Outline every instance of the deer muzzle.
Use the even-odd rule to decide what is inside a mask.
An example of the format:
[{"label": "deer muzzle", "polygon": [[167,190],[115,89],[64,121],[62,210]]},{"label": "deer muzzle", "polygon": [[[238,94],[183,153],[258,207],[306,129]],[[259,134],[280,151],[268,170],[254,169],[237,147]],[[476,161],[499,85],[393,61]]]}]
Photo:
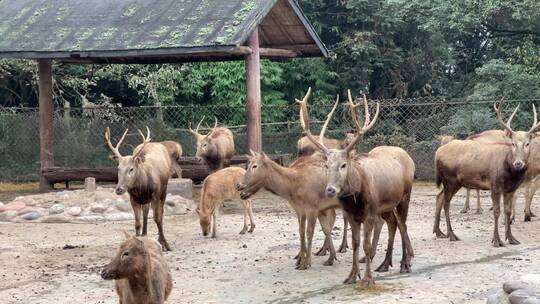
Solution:
[{"label": "deer muzzle", "polygon": [[336,197],[338,193],[338,189],[337,189],[333,186],[327,186],[325,190],[325,193],[327,197],[332,198]]}]

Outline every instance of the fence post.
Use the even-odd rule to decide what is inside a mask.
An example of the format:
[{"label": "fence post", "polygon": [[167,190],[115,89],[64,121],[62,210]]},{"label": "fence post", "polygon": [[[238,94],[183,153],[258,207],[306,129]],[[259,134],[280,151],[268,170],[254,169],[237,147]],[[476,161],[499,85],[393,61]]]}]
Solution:
[{"label": "fence post", "polygon": [[69,129],[70,127],[71,117],[70,108],[70,104],[67,100],[66,102],[65,100],[63,110],[63,114],[64,122],[67,128]]},{"label": "fence post", "polygon": [[156,118],[159,124],[162,125],[163,125],[164,121],[163,116],[163,110],[161,102],[157,102],[155,103],[156,109]]}]

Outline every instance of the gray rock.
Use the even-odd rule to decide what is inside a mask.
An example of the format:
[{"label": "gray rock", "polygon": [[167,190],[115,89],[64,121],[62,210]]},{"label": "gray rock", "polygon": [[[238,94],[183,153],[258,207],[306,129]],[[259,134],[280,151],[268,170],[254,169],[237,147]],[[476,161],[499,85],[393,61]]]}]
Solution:
[{"label": "gray rock", "polygon": [[96,179],[93,177],[86,177],[84,181],[85,187],[85,191],[90,192],[95,192],[96,188]]},{"label": "gray rock", "polygon": [[537,288],[540,287],[540,274],[526,274],[521,276],[520,280],[528,284]]},{"label": "gray rock", "polygon": [[511,304],[523,304],[523,302],[527,299],[531,297],[531,294],[525,289],[517,289],[512,292],[509,297],[509,300]]},{"label": "gray rock", "polygon": [[36,211],[32,211],[27,213],[26,213],[20,217],[23,219],[26,220],[35,220],[39,219],[42,215],[40,212]]},{"label": "gray rock", "polygon": [[105,218],[107,221],[121,221],[132,220],[134,219],[134,215],[132,213],[122,212],[119,212],[115,213],[107,214],[106,213]]},{"label": "gray rock", "polygon": [[95,203],[97,204],[93,204],[90,208],[90,211],[94,213],[103,213],[106,209],[106,208],[103,204]]},{"label": "gray rock", "polygon": [[122,199],[117,199],[114,204],[115,207],[120,211],[124,212],[128,212],[132,210],[131,204],[127,202]]},{"label": "gray rock", "polygon": [[64,205],[60,203],[56,203],[50,207],[49,212],[50,215],[59,214],[63,213],[65,209],[65,207]]},{"label": "gray rock", "polygon": [[0,207],[4,205],[4,203],[0,202]]},{"label": "gray rock", "polygon": [[99,215],[87,215],[85,216],[81,216],[76,219],[77,222],[92,223],[94,223],[104,221],[104,217]]},{"label": "gray rock", "polygon": [[47,216],[42,219],[42,223],[66,223],[70,221],[69,218],[63,215],[49,215],[51,216]]},{"label": "gray rock", "polygon": [[74,206],[76,207],[72,207],[67,210],[67,213],[72,216],[79,216],[82,212],[82,208],[80,207]]},{"label": "gray rock", "polygon": [[169,206],[173,207],[177,204],[175,202],[170,200],[166,200],[166,204]]},{"label": "gray rock", "polygon": [[192,198],[193,188],[193,183],[191,179],[176,178],[174,179],[169,179],[167,188],[167,192],[174,195],[179,195],[186,198]]},{"label": "gray rock", "polygon": [[510,304],[509,300],[508,299],[508,294],[507,294],[501,289],[496,292],[498,293],[490,294],[487,298],[487,304]]},{"label": "gray rock", "polygon": [[526,299],[523,303],[524,304],[540,304],[540,299],[535,297],[530,297]]},{"label": "gray rock", "polygon": [[522,289],[526,290],[529,294],[534,294],[535,292],[535,288],[529,284],[522,281],[508,281],[503,284],[503,289],[507,294],[511,294],[513,292],[517,290]]},{"label": "gray rock", "polygon": [[17,216],[17,211],[12,210],[8,210],[0,213],[0,222],[5,222],[9,221]]}]

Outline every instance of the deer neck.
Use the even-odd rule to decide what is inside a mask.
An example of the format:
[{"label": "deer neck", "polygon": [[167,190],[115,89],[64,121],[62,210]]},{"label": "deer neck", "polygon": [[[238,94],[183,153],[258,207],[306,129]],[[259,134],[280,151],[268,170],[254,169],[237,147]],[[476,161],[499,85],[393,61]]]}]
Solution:
[{"label": "deer neck", "polygon": [[145,258],[145,264],[142,270],[128,279],[128,282],[134,298],[144,298],[151,299],[153,293],[152,286],[151,282],[152,282],[151,278],[152,274],[152,266],[150,254],[147,250]]},{"label": "deer neck", "polygon": [[362,195],[366,187],[362,184],[366,182],[366,176],[361,168],[360,164],[353,160],[349,160],[348,170],[344,185],[344,189],[345,195]]},{"label": "deer neck", "polygon": [[265,164],[269,167],[267,178],[266,176],[265,188],[269,191],[275,194],[284,198],[290,198],[292,190],[296,187],[293,186],[296,184],[297,175],[294,169],[284,167],[270,160]]}]

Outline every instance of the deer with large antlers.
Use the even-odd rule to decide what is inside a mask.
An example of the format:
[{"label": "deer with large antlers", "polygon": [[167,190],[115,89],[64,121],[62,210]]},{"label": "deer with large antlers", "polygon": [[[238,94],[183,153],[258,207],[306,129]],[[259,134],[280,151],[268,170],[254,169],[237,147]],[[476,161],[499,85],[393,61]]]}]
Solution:
[{"label": "deer with large antlers", "polygon": [[[354,104],[350,91],[348,92],[349,102],[353,125],[356,129],[356,133],[350,143],[344,149],[331,149],[325,146],[323,141],[325,128],[317,139],[311,132],[309,126],[309,118],[307,102],[311,92],[310,87],[302,101],[298,101],[301,105],[300,119],[302,127],[308,137],[324,154],[327,170],[327,181],[324,187],[325,196],[329,198],[338,198],[351,225],[352,230],[353,256],[353,265],[350,273],[344,283],[348,284],[356,282],[359,272],[358,263],[359,259],[360,227],[364,223],[364,237],[363,248],[365,256],[366,268],[363,283],[369,286],[374,282],[372,277],[371,266],[382,225],[382,219],[386,220],[389,230],[388,248],[384,262],[379,268],[387,268],[392,262],[392,252],[396,226],[399,226],[402,242],[403,258],[401,262],[401,272],[410,272],[410,259],[414,255],[407,231],[406,222],[415,169],[414,163],[408,154],[402,149],[397,147],[383,146],[375,148],[366,154],[353,153],[354,147],[361,139],[366,132],[374,126],[379,114],[379,103],[377,107],[375,116],[371,119],[367,100],[364,95],[364,105],[365,115],[363,127],[358,121],[356,108],[360,105]],[[328,114],[327,121],[331,119],[333,110]],[[373,241],[371,237],[373,232]]]},{"label": "deer with large antlers", "polygon": [[143,143],[137,146],[134,150],[132,155],[128,156],[122,156],[119,151],[119,148],[128,133],[127,129],[115,147],[111,142],[111,138],[110,129],[107,127],[105,134],[106,141],[113,154],[113,158],[118,164],[118,183],[115,190],[116,194],[121,195],[127,192],[129,195],[135,218],[135,230],[137,236],[143,236],[147,235],[147,227],[148,215],[150,206],[152,207],[154,220],[157,224],[159,236],[158,240],[164,249],[170,251],[171,248],[165,238],[163,230],[163,215],[167,186],[168,181],[172,172],[171,158],[165,146],[159,143],[152,143],[148,126],[146,136],[139,130]]},{"label": "deer with large antlers", "polygon": [[232,158],[235,152],[234,138],[233,134],[229,129],[221,127],[217,127],[217,119],[215,119],[214,127],[205,135],[199,133],[200,126],[204,119],[204,116],[193,131],[189,126],[189,130],[195,138],[197,143],[197,149],[196,156],[204,161],[212,172],[214,172],[225,167],[229,167],[231,158]]},{"label": "deer with large antlers", "polygon": [[[505,238],[511,244],[519,244],[518,240],[512,235],[511,228],[512,202],[515,192],[526,177],[529,158],[531,141],[536,136],[534,132],[540,125],[537,120],[536,107],[533,104],[534,122],[529,131],[515,131],[511,128],[510,121],[504,122],[501,112],[501,105],[494,104],[497,120],[505,131],[504,140],[494,141],[469,139],[463,140],[454,140],[442,146],[436,151],[435,160],[437,186],[443,185],[441,192],[437,195],[435,219],[433,232],[439,237],[447,237],[452,241],[459,240],[453,231],[450,220],[449,209],[451,199],[460,188],[465,187],[470,189],[491,190],[494,216],[494,226],[492,242],[494,247],[503,246],[498,230],[498,221],[500,214],[500,200],[502,195],[506,221]],[[444,207],[445,213],[447,234],[442,233],[439,226],[441,209]],[[514,111],[511,117],[517,112],[519,105]]]}]

